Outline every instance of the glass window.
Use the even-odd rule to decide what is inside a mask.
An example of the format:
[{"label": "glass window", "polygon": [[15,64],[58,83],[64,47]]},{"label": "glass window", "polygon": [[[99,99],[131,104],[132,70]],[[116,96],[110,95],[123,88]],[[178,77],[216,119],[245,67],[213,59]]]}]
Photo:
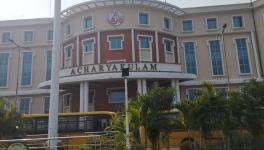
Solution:
[{"label": "glass window", "polygon": [[149,25],[149,17],[148,13],[139,13],[139,24],[142,25]]},{"label": "glass window", "polygon": [[151,38],[150,37],[146,37],[140,36],[142,37],[139,37],[140,44],[140,48],[143,49],[149,49],[150,47],[150,42]]},{"label": "glass window", "polygon": [[89,93],[89,103],[94,103],[95,93],[95,91],[94,90],[90,90]]},{"label": "glass window", "polygon": [[109,46],[110,51],[112,49],[122,49],[122,45],[123,37],[121,36],[117,36],[113,37],[109,37],[109,43],[110,41]]},{"label": "glass window", "polygon": [[48,41],[52,41],[53,39],[53,31],[51,30],[50,29],[47,33],[47,39]]},{"label": "glass window", "polygon": [[26,86],[31,85],[32,73],[32,61],[33,57],[32,59],[33,53],[31,52],[23,52],[22,65],[22,71],[21,84],[22,86]]},{"label": "glass window", "polygon": [[47,51],[46,66],[46,81],[51,80],[51,71],[52,57],[52,51]]},{"label": "glass window", "polygon": [[65,48],[65,54],[67,58],[71,57],[71,54],[72,46],[69,46]]},{"label": "glass window", "polygon": [[186,42],[184,43],[185,55],[185,59],[186,69],[187,73],[197,74],[196,62],[195,49],[195,43],[193,42]]},{"label": "glass window", "polygon": [[8,72],[9,58],[9,54],[7,53],[0,53],[0,87],[5,87],[7,86]]},{"label": "glass window", "polygon": [[165,44],[165,48],[166,52],[173,52],[173,48],[172,45],[173,47],[173,42],[170,40],[165,40],[164,43]]},{"label": "glass window", "polygon": [[94,50],[94,40],[92,39],[84,41],[83,42],[84,48],[84,52],[87,53],[93,52]]},{"label": "glass window", "polygon": [[33,31],[25,31],[24,34],[24,41],[27,42],[32,42],[33,40]]},{"label": "glass window", "polygon": [[171,30],[171,19],[167,17],[164,17],[164,29],[169,30]]},{"label": "glass window", "polygon": [[217,29],[217,19],[215,18],[208,18],[207,21],[207,29],[210,30]]},{"label": "glass window", "polygon": [[185,32],[192,32],[193,30],[193,25],[192,20],[186,20],[182,21],[182,31]]},{"label": "glass window", "polygon": [[19,109],[21,113],[25,114],[29,114],[30,112],[30,104],[31,98],[21,98],[20,101]]},{"label": "glass window", "polygon": [[242,16],[233,16],[233,27],[236,28],[244,27],[244,21]]},{"label": "glass window", "polygon": [[85,17],[84,20],[84,27],[85,29],[89,29],[93,27],[93,21],[92,16],[87,16],[89,17]]},{"label": "glass window", "polygon": [[247,47],[247,43],[246,38],[242,38],[240,39],[236,39],[235,42],[236,40],[236,45],[237,49],[238,59],[240,71],[240,73],[244,74],[245,73],[249,73],[251,72],[248,53]]},{"label": "glass window", "polygon": [[66,29],[66,35],[72,34],[71,33],[71,28],[70,24],[67,24],[66,27],[65,31]]},{"label": "glass window", "polygon": [[109,102],[112,103],[121,103],[125,102],[125,90],[123,89],[113,89],[109,90]]},{"label": "glass window", "polygon": [[209,41],[209,45],[211,57],[212,68],[213,70],[213,75],[221,75],[225,74],[223,72],[222,54],[221,53],[220,42],[219,40],[215,40],[213,41]]},{"label": "glass window", "polygon": [[9,32],[3,32],[2,37],[2,43],[6,43],[10,42],[11,37],[11,33]]},{"label": "glass window", "polygon": [[199,96],[201,92],[201,90],[199,89],[188,89],[187,91],[187,95],[189,100],[193,100]]},{"label": "glass window", "polygon": [[45,114],[49,113],[50,97],[49,96],[45,96],[43,99],[44,103],[44,112]]},{"label": "glass window", "polygon": [[63,98],[63,112],[70,112],[71,103],[72,95],[70,94],[66,94],[68,95],[64,95]]}]

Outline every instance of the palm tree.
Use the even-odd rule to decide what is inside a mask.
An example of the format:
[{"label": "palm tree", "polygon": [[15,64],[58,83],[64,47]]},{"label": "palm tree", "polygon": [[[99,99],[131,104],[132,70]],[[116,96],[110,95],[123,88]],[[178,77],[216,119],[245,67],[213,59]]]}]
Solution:
[{"label": "palm tree", "polygon": [[[173,98],[175,94],[174,91],[176,90],[172,88],[169,88],[159,87],[157,83],[155,83],[149,90],[147,95],[140,96],[139,99],[142,103],[141,111],[142,125],[143,125],[145,130],[145,134],[151,142],[153,150],[161,149],[160,148],[160,141],[159,143],[160,135],[162,128],[166,122],[166,118],[163,117],[164,112],[172,109],[173,107]],[[147,141],[145,138],[145,142]]]}]

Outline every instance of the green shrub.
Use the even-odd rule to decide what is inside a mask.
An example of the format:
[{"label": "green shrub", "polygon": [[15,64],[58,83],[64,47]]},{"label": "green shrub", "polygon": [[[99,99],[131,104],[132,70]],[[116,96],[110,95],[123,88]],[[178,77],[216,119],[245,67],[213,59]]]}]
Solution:
[{"label": "green shrub", "polygon": [[131,148],[131,150],[145,150],[145,147],[143,145],[139,144],[135,145],[134,144]]},{"label": "green shrub", "polygon": [[192,141],[186,141],[182,142],[180,146],[180,150],[194,150],[195,146],[194,142]]}]

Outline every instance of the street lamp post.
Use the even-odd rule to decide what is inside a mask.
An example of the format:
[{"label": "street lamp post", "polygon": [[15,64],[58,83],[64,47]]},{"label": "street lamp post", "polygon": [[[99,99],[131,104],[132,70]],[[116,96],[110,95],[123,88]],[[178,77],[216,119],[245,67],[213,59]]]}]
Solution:
[{"label": "street lamp post", "polygon": [[224,34],[227,26],[226,22],[222,27],[221,38],[222,36],[222,47],[224,54],[225,65],[227,74],[227,81],[228,91],[230,91],[230,82],[229,69],[227,61],[228,57],[226,53],[225,42]]},{"label": "street lamp post", "polygon": [[60,55],[59,50],[60,52],[60,33],[61,27],[60,29],[61,24],[61,20],[60,16],[61,10],[61,0],[56,0],[54,1],[55,5],[54,10],[53,29],[53,38],[52,59],[52,65],[51,84],[50,97],[49,116],[48,136],[50,140],[49,145],[49,149],[52,150],[57,150],[57,145],[58,129],[58,112],[59,92],[59,71]]},{"label": "street lamp post", "polygon": [[122,77],[124,77],[125,89],[125,110],[126,114],[125,118],[126,124],[126,146],[127,150],[131,149],[130,148],[129,135],[129,127],[128,112],[128,97],[127,82],[127,78],[129,75],[129,68],[123,68],[122,71]]}]

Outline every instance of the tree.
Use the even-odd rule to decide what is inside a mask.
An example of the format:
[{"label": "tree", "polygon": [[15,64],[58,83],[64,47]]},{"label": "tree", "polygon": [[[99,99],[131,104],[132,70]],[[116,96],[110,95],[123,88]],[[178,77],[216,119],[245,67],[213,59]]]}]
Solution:
[{"label": "tree", "polygon": [[22,116],[13,105],[12,107],[11,105],[10,109],[5,108],[5,103],[4,101],[0,99],[0,139],[6,139],[19,138],[23,137],[23,121]]},{"label": "tree", "polygon": [[144,126],[145,130],[145,134],[151,142],[153,150],[155,150],[159,149],[159,144],[160,134],[166,122],[166,118],[163,117],[164,112],[167,111],[171,110],[173,107],[173,98],[175,94],[174,91],[176,90],[172,88],[169,88],[159,87],[157,83],[155,83],[149,90],[147,95],[140,96],[139,98],[142,103],[141,111],[142,125]]},{"label": "tree", "polygon": [[244,116],[244,127],[245,127],[255,136],[259,136],[261,133],[262,135],[264,130],[263,126],[264,122],[263,123],[264,104],[264,81],[260,82],[258,82],[254,79],[252,79],[242,87],[241,92],[241,97],[244,104],[246,106],[243,114]]},{"label": "tree", "polygon": [[[129,122],[129,126],[130,136],[129,134],[130,144],[133,146],[140,145],[140,133],[139,129],[142,124],[140,113],[141,105],[140,100],[139,102],[136,98],[134,99],[130,99],[129,102],[128,114]],[[125,120],[125,111],[124,109],[121,113],[113,117],[111,121],[111,125],[105,130],[111,130],[118,131],[115,138],[115,146],[117,150],[124,150],[126,147],[126,139]]]},{"label": "tree", "polygon": [[205,137],[211,134],[212,131],[222,130],[224,128],[225,124],[224,120],[229,116],[229,109],[227,105],[227,97],[225,92],[217,92],[214,88],[212,84],[205,83],[204,86],[201,96],[198,96],[196,100],[197,101],[196,105],[197,105],[194,111],[195,124],[201,129],[203,137],[204,136]]}]

